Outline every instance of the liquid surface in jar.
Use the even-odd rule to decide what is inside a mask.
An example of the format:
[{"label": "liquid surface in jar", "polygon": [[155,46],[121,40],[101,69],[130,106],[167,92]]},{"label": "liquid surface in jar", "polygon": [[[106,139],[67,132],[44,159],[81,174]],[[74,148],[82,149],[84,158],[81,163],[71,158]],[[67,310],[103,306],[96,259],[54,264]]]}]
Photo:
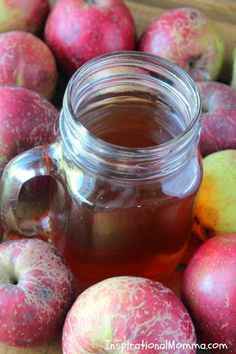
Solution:
[{"label": "liquid surface in jar", "polygon": [[170,108],[163,104],[141,100],[137,101],[129,99],[113,103],[89,111],[81,117],[80,122],[94,135],[98,138],[112,144],[125,147],[132,148],[154,147],[169,141],[181,133],[184,128],[175,112],[171,111]]}]

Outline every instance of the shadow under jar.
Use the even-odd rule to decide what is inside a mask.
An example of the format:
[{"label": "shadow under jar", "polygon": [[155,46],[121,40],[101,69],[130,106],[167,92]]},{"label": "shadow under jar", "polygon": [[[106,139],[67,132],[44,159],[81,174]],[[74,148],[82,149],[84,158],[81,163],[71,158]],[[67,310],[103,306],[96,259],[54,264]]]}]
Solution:
[{"label": "shadow under jar", "polygon": [[[52,145],[34,148],[20,155],[11,161],[6,168],[2,179],[1,210],[4,228],[7,233],[31,237],[42,236],[56,245],[71,267],[79,283],[86,287],[107,277],[119,275],[134,275],[157,279],[169,272],[178,264],[185,250],[191,229],[193,205],[202,177],[201,163],[198,150],[200,127],[200,98],[194,83],[184,71],[164,59],[142,53],[132,52],[123,52],[101,56],[87,63],[76,72],[69,82],[64,96],[63,107],[60,115],[58,138]],[[19,218],[16,213],[16,206],[21,186],[30,179],[42,175],[51,175],[55,182],[50,194],[50,207],[46,214],[37,219]]]}]

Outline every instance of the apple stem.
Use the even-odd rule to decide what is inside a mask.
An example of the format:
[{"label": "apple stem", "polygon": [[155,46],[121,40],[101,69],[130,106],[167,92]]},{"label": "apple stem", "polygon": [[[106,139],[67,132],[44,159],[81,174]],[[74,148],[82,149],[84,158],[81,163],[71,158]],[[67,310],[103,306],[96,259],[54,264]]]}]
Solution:
[{"label": "apple stem", "polygon": [[189,69],[195,69],[198,63],[202,56],[203,55],[198,55],[200,56],[195,57],[190,60],[188,66],[189,64]]},{"label": "apple stem", "polygon": [[17,279],[15,276],[12,276],[10,280],[10,283],[13,285],[17,285],[18,284],[18,280]]},{"label": "apple stem", "polygon": [[192,59],[189,63],[190,70],[191,69],[193,69],[195,65],[195,61],[193,60]]}]

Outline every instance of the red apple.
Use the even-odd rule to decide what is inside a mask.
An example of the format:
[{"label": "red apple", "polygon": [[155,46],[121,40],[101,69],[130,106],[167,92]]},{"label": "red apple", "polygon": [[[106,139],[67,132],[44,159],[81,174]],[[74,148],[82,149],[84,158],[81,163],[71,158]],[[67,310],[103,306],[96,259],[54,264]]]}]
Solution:
[{"label": "red apple", "polygon": [[162,14],[153,21],[142,34],[139,45],[139,50],[154,54],[166,58],[179,66],[191,75],[194,80],[213,80],[217,78],[222,66],[225,52],[224,43],[219,32],[212,22],[201,12],[195,9],[189,8],[176,8],[168,11]]},{"label": "red apple", "polygon": [[228,350],[218,349],[213,353],[235,353],[236,343],[236,281],[236,234],[219,235],[212,238],[207,241],[199,248],[190,261],[183,276],[182,297],[184,302],[189,310],[196,327],[199,339],[205,343],[221,343],[227,345]]},{"label": "red apple", "polygon": [[67,72],[71,74],[85,62],[99,55],[110,52],[134,49],[135,43],[135,28],[134,21],[128,8],[122,0],[58,0],[51,12],[46,23],[45,36],[46,41],[51,48],[60,64]]},{"label": "red apple", "polygon": [[71,272],[63,260],[58,254],[55,248],[40,240],[32,239],[23,239],[23,240],[4,242],[0,246],[0,341],[8,345],[15,346],[31,346],[44,344],[52,339],[57,335],[63,324],[66,314],[74,299],[75,294],[73,277]]},{"label": "red apple", "polygon": [[54,122],[59,113],[54,106],[48,101],[37,93],[27,89],[19,87],[4,87],[0,87],[0,174],[8,161],[20,153],[35,146],[52,142],[54,138]]},{"label": "red apple", "polygon": [[19,0],[0,0],[0,32],[5,32],[15,30],[23,30],[31,32],[38,32],[42,27],[45,21],[49,11],[49,0],[29,0],[25,1]]},{"label": "red apple", "polygon": [[225,84],[217,82],[206,82],[198,82],[198,86],[202,102],[203,113],[202,114],[202,127],[200,139],[200,149],[203,156],[205,156],[220,150],[231,149],[236,149],[236,91],[229,86]]},{"label": "red apple", "polygon": [[0,34],[0,85],[15,86],[22,86],[34,90],[48,98],[51,98],[55,89],[57,78],[57,72],[56,63],[52,53],[46,44],[38,38],[29,33],[21,31],[14,31]]},{"label": "red apple", "polygon": [[[191,349],[195,343],[195,332],[189,315],[182,303],[172,291],[165,287],[160,283],[144,278],[124,276],[109,278],[94,285],[87,289],[79,296],[68,314],[64,325],[62,343],[64,354],[87,353],[121,353],[158,354],[162,353],[175,354],[183,354],[196,353],[195,348]],[[166,348],[166,342],[171,342],[180,343],[179,348]],[[183,349],[182,344],[189,345],[189,349]],[[156,345],[155,349],[152,345]]]}]

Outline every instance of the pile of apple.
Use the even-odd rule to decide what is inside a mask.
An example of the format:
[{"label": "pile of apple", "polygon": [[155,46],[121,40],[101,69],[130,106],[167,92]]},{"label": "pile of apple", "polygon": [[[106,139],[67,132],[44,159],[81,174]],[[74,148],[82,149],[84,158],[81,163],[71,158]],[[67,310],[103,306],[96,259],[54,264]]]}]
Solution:
[{"label": "pile of apple", "polygon": [[[217,81],[224,61],[225,47],[222,37],[211,21],[202,13],[194,9],[186,8],[171,10],[154,19],[137,42],[134,20],[123,0],[57,0],[51,10],[48,0],[0,0],[0,175],[8,162],[16,155],[32,147],[52,142],[55,137],[53,127],[59,111],[48,101],[54,97],[59,72],[69,78],[82,64],[99,55],[110,52],[136,49],[164,57],[184,69],[196,81],[202,100],[202,129],[200,139],[200,149],[203,156],[203,182],[197,197],[194,215],[193,232],[205,241],[195,253],[185,270],[182,285],[181,300],[169,289],[158,282],[138,277],[114,277],[96,284],[81,293],[75,302],[77,293],[72,273],[54,247],[42,241],[34,239],[3,242],[0,246],[0,341],[13,346],[33,346],[43,344],[56,337],[64,324],[62,343],[64,354],[71,354],[116,352],[152,354],[156,353],[181,354],[196,353],[194,345],[197,339],[201,343],[220,342],[228,345],[228,350],[219,352],[234,353],[236,344],[236,107],[236,48],[234,52],[234,64],[231,86]],[[166,348],[166,342],[178,344],[184,344],[188,347]],[[0,223],[0,241],[3,234]]]}]

